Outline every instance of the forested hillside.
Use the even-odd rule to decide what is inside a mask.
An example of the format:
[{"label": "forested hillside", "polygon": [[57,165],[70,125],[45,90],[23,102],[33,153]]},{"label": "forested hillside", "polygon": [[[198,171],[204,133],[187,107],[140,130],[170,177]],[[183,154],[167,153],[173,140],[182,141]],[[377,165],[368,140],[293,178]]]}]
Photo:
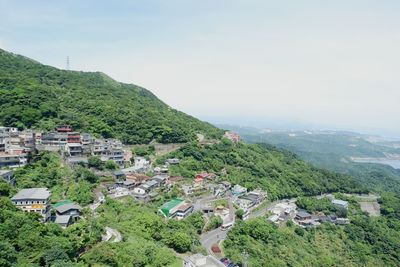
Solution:
[{"label": "forested hillside", "polygon": [[235,127],[234,129],[242,133],[242,137],[248,142],[253,143],[267,143],[295,153],[308,162],[316,166],[352,176],[356,180],[375,191],[390,191],[400,193],[400,170],[382,164],[364,163],[359,163],[351,161],[350,157],[384,157],[386,153],[400,153],[399,149],[372,143],[362,138],[360,134],[350,133],[320,133],[308,134],[300,131],[294,132],[289,136],[289,132],[281,132],[261,133],[254,129],[244,129]]},{"label": "forested hillside", "polygon": [[367,190],[360,185],[354,182],[351,177],[317,168],[303,161],[294,154],[276,148],[268,145],[252,145],[241,143],[235,144],[227,140],[224,140],[218,144],[211,146],[203,146],[193,143],[189,144],[167,156],[181,158],[181,163],[177,166],[171,166],[172,175],[182,175],[186,177],[194,177],[196,172],[205,171],[211,171],[222,175],[222,179],[253,189],[259,187],[268,191],[270,199],[275,199],[303,195],[315,195],[326,192],[346,191],[353,192],[362,192]]},{"label": "forested hillside", "polygon": [[7,126],[15,126],[19,128],[30,128],[34,127],[49,130],[60,124],[66,123],[72,125],[77,130],[91,133],[108,138],[113,137],[120,139],[125,143],[148,143],[154,139],[162,143],[185,142],[196,139],[195,133],[200,132],[210,137],[219,137],[222,133],[220,129],[173,109],[161,101],[149,91],[136,85],[118,83],[102,73],[96,72],[90,73],[60,70],[53,67],[43,65],[27,58],[0,50],[0,125]]}]

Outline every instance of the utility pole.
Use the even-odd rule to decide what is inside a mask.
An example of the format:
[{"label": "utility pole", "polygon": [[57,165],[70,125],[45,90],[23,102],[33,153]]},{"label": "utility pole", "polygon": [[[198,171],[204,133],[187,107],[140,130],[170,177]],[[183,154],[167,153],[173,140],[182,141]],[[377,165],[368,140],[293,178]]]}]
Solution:
[{"label": "utility pole", "polygon": [[247,267],[248,265],[247,266],[247,261],[249,256],[248,252],[245,250],[243,250],[242,255],[242,260],[243,258],[242,263],[242,267]]}]

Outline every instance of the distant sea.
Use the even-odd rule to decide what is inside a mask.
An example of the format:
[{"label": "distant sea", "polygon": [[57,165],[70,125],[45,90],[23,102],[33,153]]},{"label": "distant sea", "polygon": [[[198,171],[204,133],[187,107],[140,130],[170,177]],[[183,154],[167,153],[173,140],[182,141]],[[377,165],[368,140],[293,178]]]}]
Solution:
[{"label": "distant sea", "polygon": [[353,158],[353,161],[361,163],[370,163],[383,164],[391,166],[396,169],[400,169],[400,160],[394,159],[381,159],[363,158]]}]

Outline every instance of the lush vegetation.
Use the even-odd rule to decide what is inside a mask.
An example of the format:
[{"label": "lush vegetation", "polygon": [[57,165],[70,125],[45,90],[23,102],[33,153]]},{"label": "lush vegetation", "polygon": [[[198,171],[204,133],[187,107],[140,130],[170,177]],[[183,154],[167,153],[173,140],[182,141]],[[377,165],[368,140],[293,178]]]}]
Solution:
[{"label": "lush vegetation", "polygon": [[[283,151],[268,145],[250,145],[242,143],[234,144],[226,139],[217,144],[202,146],[195,143],[191,143],[184,146],[180,149],[166,156],[167,157],[176,157],[181,159],[180,164],[171,166],[170,169],[173,175],[181,175],[187,177],[194,177],[195,174],[201,171],[208,171],[220,174],[220,179],[226,180],[235,184],[239,184],[249,189],[262,188],[268,192],[269,198],[274,199],[305,195],[315,195],[326,192],[349,191],[355,192],[364,190],[361,186],[353,182],[350,177],[316,168],[309,164],[301,160],[295,155],[289,152]],[[159,162],[163,162],[166,157],[159,159]]]},{"label": "lush vegetation", "polygon": [[22,128],[30,128],[34,127],[49,130],[53,129],[60,124],[70,124],[77,130],[91,133],[105,137],[117,137],[125,143],[148,143],[154,139],[162,143],[185,142],[196,138],[196,133],[200,132],[211,137],[217,137],[222,135],[222,131],[206,123],[171,108],[157,98],[149,91],[138,86],[119,83],[101,73],[88,73],[73,71],[66,71],[43,65],[27,58],[9,53],[0,49],[0,121],[0,125]]},{"label": "lush vegetation", "polygon": [[[341,213],[326,199],[317,200],[308,196],[331,192],[366,192],[383,174],[385,187],[397,187],[396,172],[392,178],[375,169],[363,179],[356,175],[360,181],[369,181],[366,188],[348,176],[317,168],[301,160],[295,154],[264,144],[250,145],[242,143],[235,144],[225,139],[213,145],[200,145],[194,141],[197,133],[203,133],[207,137],[219,139],[223,131],[173,109],[157,99],[151,92],[137,86],[118,83],[103,74],[65,71],[42,65],[29,59],[0,50],[0,125],[28,128],[52,129],[59,124],[70,124],[77,130],[89,132],[98,136],[120,138],[123,142],[132,144],[149,143],[154,140],[163,143],[188,142],[179,149],[158,159],[158,164],[163,164],[166,158],[175,157],[180,159],[180,165],[170,165],[171,175],[181,175],[187,178],[193,178],[197,172],[207,171],[217,173],[220,179],[244,186],[251,190],[257,188],[266,190],[270,200],[299,196],[297,205],[312,212]],[[18,189],[28,187],[47,187],[51,190],[53,203],[67,198],[86,206],[94,200],[93,190],[99,182],[99,177],[83,166],[70,167],[64,164],[60,156],[55,153],[44,152],[34,155],[30,164],[16,171],[17,188],[13,188],[4,182],[0,182],[0,266],[170,266],[178,263],[175,253],[204,252],[200,245],[199,236],[203,229],[214,229],[222,224],[221,218],[215,216],[211,217],[206,227],[201,213],[196,213],[181,221],[171,220],[167,221],[157,213],[157,207],[167,200],[181,193],[175,185],[170,191],[164,190],[153,203],[145,204],[137,202],[129,197],[118,200],[107,199],[93,214],[86,210],[82,220],[64,230],[52,223],[41,224],[37,214],[23,212],[15,207],[9,199]],[[326,224],[314,229],[305,230],[290,223],[280,229],[262,218],[246,221],[238,220],[224,244],[226,255],[237,262],[248,262],[250,266],[398,266],[400,261],[400,197],[393,193],[384,193],[380,201],[383,217],[371,218],[352,205],[348,215],[352,223],[345,226],[337,226]],[[124,239],[120,242],[99,242],[106,225],[120,231]],[[110,162],[102,163],[98,157],[89,157],[89,167],[101,170],[114,170],[117,166]],[[154,146],[133,148],[134,155],[148,156],[154,154]],[[245,214],[242,209],[235,214],[240,218]],[[226,201],[219,201],[214,205],[227,205]]]},{"label": "lush vegetation", "polygon": [[97,222],[94,218],[88,217],[71,226],[64,230],[59,226],[52,223],[44,224],[40,222],[39,215],[35,213],[26,213],[16,208],[7,197],[0,197],[0,265],[1,266],[72,266],[75,262],[77,257],[81,252],[97,243],[101,238],[102,227]]},{"label": "lush vegetation", "polygon": [[43,152],[33,156],[32,163],[22,168],[19,168],[15,173],[18,188],[42,187],[46,187],[50,189],[52,193],[52,201],[55,202],[65,199],[69,199],[77,202],[81,204],[88,204],[94,201],[94,195],[92,192],[99,179],[96,175],[89,170],[81,166],[79,166],[73,169],[68,166],[63,164],[61,157],[57,153]]},{"label": "lush vegetation", "polygon": [[400,149],[390,147],[390,143],[372,143],[365,140],[366,137],[358,134],[348,133],[315,133],[311,135],[303,132],[295,132],[295,136],[289,136],[287,132],[276,132],[260,134],[258,131],[249,129],[245,130],[239,128],[238,131],[244,133],[243,137],[246,141],[254,143],[268,143],[293,152],[299,155],[305,160],[319,167],[349,175],[366,186],[378,192],[388,191],[400,193],[400,171],[386,165],[369,163],[357,163],[350,160],[350,157],[385,157],[385,153],[395,153],[400,154]]},{"label": "lush vegetation", "polygon": [[156,208],[150,205],[140,204],[128,197],[124,201],[118,201],[107,199],[106,204],[100,207],[97,211],[101,214],[99,219],[102,224],[110,226],[120,231],[124,238],[123,242],[111,244],[107,243],[101,244],[86,254],[82,259],[84,262],[92,264],[96,263],[111,266],[167,266],[174,263],[176,260],[173,250],[180,253],[191,251],[201,251],[198,234],[203,230],[204,222],[201,214],[197,213],[193,214],[183,221],[178,221],[174,220],[164,221],[162,216],[155,212]]},{"label": "lush vegetation", "polygon": [[210,218],[208,223],[205,229],[205,231],[209,231],[215,229],[219,227],[223,224],[223,221],[221,217],[220,216],[212,215]]},{"label": "lush vegetation", "polygon": [[154,145],[149,145],[151,146],[140,146],[132,148],[132,151],[133,155],[137,156],[146,157],[150,156],[155,154],[155,149]]},{"label": "lush vegetation", "polygon": [[324,224],[316,228],[304,229],[298,227],[291,223],[279,228],[262,218],[251,220],[245,222],[239,221],[229,233],[228,238],[224,243],[225,251],[228,256],[238,262],[247,262],[249,266],[337,266],[398,266],[400,261],[400,223],[399,212],[400,199],[394,195],[387,196],[381,199],[385,210],[389,210],[390,215],[377,218],[372,218],[360,212],[351,211],[351,224],[344,226],[336,226],[332,224]]}]

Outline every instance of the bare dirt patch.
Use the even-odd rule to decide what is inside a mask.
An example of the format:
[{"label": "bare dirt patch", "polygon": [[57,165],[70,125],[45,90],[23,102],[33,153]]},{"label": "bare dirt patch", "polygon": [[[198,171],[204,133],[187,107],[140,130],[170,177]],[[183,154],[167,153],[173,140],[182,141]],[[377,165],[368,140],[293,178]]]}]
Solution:
[{"label": "bare dirt patch", "polygon": [[359,202],[360,206],[362,211],[366,212],[371,216],[380,216],[380,206],[377,201],[371,202],[373,201],[368,201],[366,202]]}]

